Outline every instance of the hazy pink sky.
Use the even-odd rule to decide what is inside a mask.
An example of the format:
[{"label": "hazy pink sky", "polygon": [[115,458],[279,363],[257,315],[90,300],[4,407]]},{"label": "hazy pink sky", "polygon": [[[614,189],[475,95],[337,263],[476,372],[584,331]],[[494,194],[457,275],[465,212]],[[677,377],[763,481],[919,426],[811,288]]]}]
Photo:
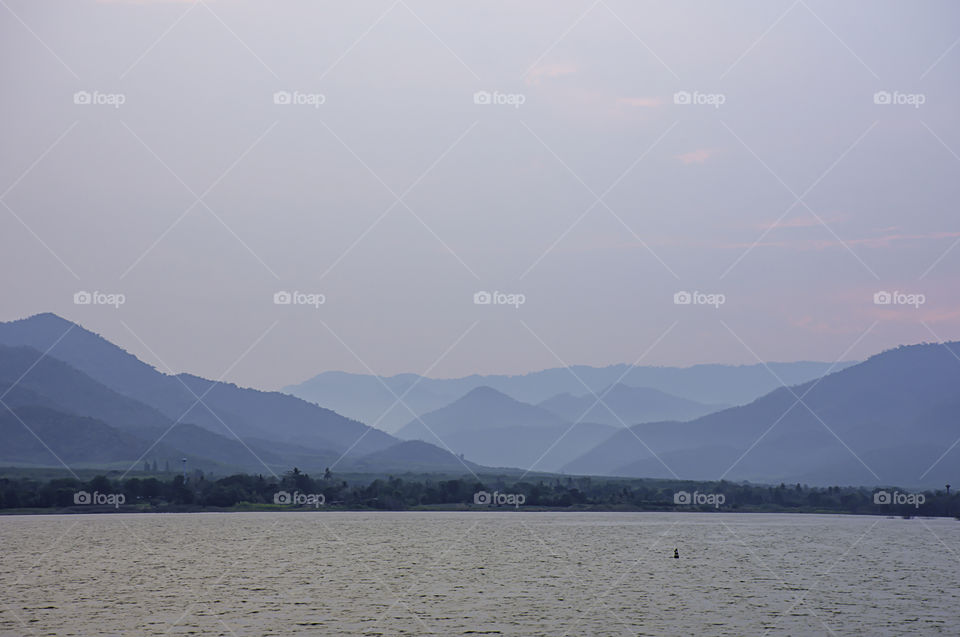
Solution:
[{"label": "hazy pink sky", "polygon": [[[0,9],[0,249],[0,321],[50,310],[90,328],[159,367],[273,389],[331,369],[444,376],[527,371],[564,364],[751,362],[762,360],[862,358],[895,344],[960,338],[960,119],[960,10],[954,2],[545,2],[511,3],[121,2],[8,0]],[[77,291],[123,293],[123,306],[74,304]],[[724,295],[722,306],[674,304],[679,291]],[[323,295],[321,305],[273,303],[278,290]],[[523,305],[473,303],[478,291],[523,295]],[[923,304],[874,304],[878,291],[923,295]]]}]

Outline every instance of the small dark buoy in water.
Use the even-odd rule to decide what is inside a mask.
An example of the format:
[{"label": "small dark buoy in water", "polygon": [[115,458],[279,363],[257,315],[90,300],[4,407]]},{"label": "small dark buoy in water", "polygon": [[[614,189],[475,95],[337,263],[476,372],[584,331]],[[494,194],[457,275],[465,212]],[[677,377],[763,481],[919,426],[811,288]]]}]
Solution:
[{"label": "small dark buoy in water", "polygon": [[679,559],[679,553],[677,548],[675,548],[673,558],[675,559]]}]

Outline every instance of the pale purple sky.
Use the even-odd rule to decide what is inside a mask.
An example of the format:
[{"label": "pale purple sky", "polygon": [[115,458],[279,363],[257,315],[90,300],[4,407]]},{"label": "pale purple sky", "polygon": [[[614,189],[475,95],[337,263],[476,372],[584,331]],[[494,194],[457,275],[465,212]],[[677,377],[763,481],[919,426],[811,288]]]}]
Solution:
[{"label": "pale purple sky", "polygon": [[[960,118],[960,9],[955,2],[482,2],[122,2],[3,0],[0,6],[0,296],[0,321],[50,310],[94,330],[155,365],[272,389],[330,369],[453,376],[475,373],[515,373],[568,364],[662,364],[860,358],[901,343],[960,339]],[[78,290],[124,294],[121,307],[74,304]],[[321,306],[273,304],[274,293],[283,290],[325,295]],[[480,290],[524,295],[521,307],[473,304]],[[721,307],[673,303],[679,290],[725,295]],[[873,303],[881,290],[923,296],[923,305]],[[502,103],[474,103],[480,90]],[[274,103],[280,90],[301,104]]]}]

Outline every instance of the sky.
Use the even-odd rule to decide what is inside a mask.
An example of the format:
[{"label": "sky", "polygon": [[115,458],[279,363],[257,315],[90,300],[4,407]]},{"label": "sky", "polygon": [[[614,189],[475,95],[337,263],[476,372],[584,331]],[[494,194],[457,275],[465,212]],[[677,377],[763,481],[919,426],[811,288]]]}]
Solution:
[{"label": "sky", "polygon": [[274,390],[328,370],[451,377],[477,373],[519,373],[574,364],[690,365],[695,363],[860,359],[897,344],[960,339],[960,82],[960,7],[954,2],[797,1],[715,2],[328,2],[1,0],[0,13],[0,321],[51,311],[85,326],[162,369]]}]

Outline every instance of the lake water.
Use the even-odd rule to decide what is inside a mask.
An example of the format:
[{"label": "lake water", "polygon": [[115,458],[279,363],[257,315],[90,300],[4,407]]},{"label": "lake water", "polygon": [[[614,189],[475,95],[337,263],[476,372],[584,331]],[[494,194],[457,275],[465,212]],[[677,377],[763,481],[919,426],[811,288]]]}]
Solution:
[{"label": "lake water", "polygon": [[[506,511],[485,513],[287,513],[0,516],[0,633],[9,635],[188,634],[255,635],[763,635],[853,635],[960,634],[960,521],[805,515],[662,513],[542,513]],[[671,559],[676,546],[682,559]]]}]

